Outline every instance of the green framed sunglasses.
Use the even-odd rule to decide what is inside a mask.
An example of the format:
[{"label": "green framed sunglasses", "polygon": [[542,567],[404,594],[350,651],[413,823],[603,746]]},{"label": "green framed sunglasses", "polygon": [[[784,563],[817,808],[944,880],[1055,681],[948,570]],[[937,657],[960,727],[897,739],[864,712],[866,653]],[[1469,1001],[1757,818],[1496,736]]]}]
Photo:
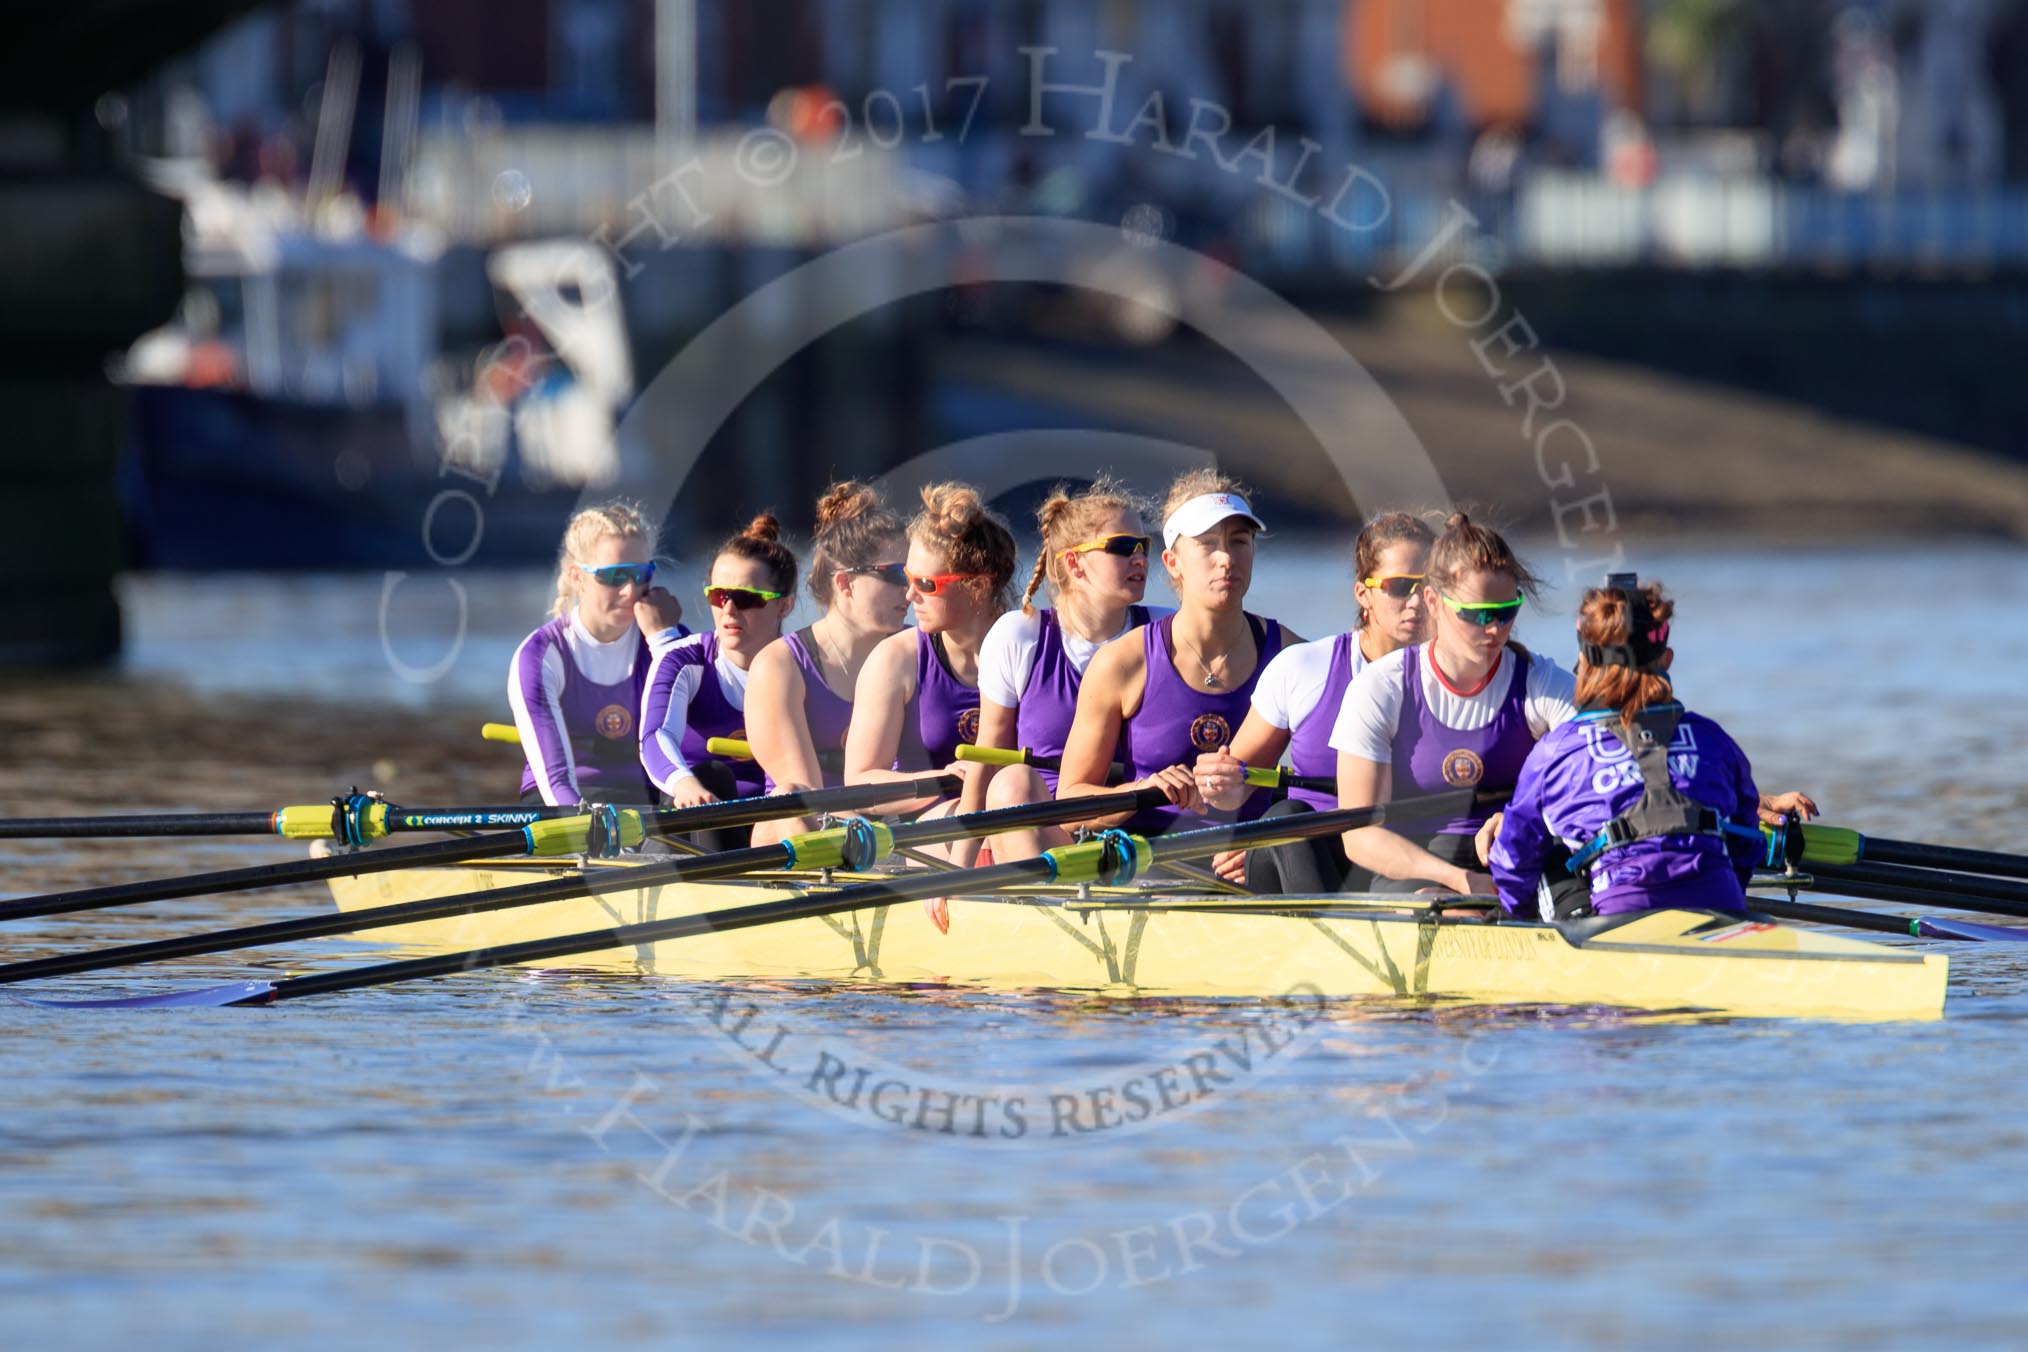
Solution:
[{"label": "green framed sunglasses", "polygon": [[1512,623],[1517,617],[1525,601],[1525,593],[1518,592],[1512,601],[1496,602],[1461,602],[1440,593],[1440,598],[1451,611],[1467,622],[1484,628]]}]

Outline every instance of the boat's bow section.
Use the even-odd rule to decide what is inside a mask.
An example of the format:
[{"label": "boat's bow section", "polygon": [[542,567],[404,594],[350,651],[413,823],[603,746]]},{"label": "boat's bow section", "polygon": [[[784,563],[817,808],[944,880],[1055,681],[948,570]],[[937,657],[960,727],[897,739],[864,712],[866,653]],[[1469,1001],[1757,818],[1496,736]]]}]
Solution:
[{"label": "boat's bow section", "polygon": [[[1484,911],[1434,912],[1426,899],[1400,896],[1175,896],[1145,892],[1077,900],[1058,894],[953,898],[948,933],[940,932],[914,902],[574,957],[571,966],[705,979],[796,978],[952,983],[1002,989],[1053,988],[1128,994],[1281,997],[1369,995],[1535,1005],[1572,1005],[1851,1019],[1933,1019],[1942,1012],[1947,961],[1942,955],[1886,946],[1764,920],[1673,910],[1555,925],[1484,922]],[[371,931],[373,937],[433,951],[459,950],[748,905],[814,882],[758,879],[607,891],[602,895]],[[516,863],[333,880],[333,892],[344,910],[525,882],[554,866]]]},{"label": "boat's bow section", "polygon": [[1936,1019],[1943,1013],[1949,961],[1944,954],[1887,946],[1821,930],[1788,925],[1766,918],[1673,909],[1578,922],[1563,927],[1567,941],[1577,953],[1607,960],[1605,964],[1678,997],[1685,1006],[1790,1016],[1859,1019]]}]

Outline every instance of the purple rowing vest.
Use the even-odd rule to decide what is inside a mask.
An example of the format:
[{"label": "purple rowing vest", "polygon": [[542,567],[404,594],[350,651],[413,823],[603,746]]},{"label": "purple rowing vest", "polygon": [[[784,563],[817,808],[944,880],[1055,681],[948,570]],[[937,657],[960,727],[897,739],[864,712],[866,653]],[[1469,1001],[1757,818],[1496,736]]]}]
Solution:
[{"label": "purple rowing vest", "polygon": [[[1172,645],[1173,615],[1144,627],[1145,686],[1139,709],[1121,724],[1115,757],[1125,764],[1127,781],[1139,780],[1171,765],[1194,765],[1197,756],[1229,744],[1248,712],[1251,695],[1263,669],[1283,645],[1279,622],[1247,614],[1258,652],[1251,676],[1239,686],[1215,695],[1188,686],[1174,664]],[[1139,812],[1125,824],[1127,829],[1146,835],[1209,824],[1210,819],[1165,806]],[[1265,789],[1253,792],[1236,814],[1218,814],[1217,820],[1251,820],[1265,811],[1270,797]]]},{"label": "purple rowing vest", "polygon": [[[1314,708],[1302,722],[1291,729],[1288,750],[1291,771],[1297,775],[1337,778],[1337,753],[1329,741],[1346,692],[1356,673],[1353,660],[1357,642],[1357,633],[1343,633],[1332,640],[1333,647],[1325,686]],[[1337,794],[1292,786],[1288,795],[1322,812],[1337,809]]]},{"label": "purple rowing vest", "polygon": [[905,712],[896,769],[911,772],[939,770],[956,759],[956,747],[961,743],[977,743],[980,697],[977,687],[964,685],[949,669],[941,634],[918,633],[916,644],[916,691]]},{"label": "purple rowing vest", "polygon": [[[785,635],[785,641],[805,681],[803,709],[807,727],[819,759],[824,787],[836,787],[842,783],[842,757],[845,740],[851,722],[852,702],[838,695],[826,684],[819,666],[805,642],[801,631]],[[769,777],[765,782],[765,792],[774,792],[773,781]]]},{"label": "purple rowing vest", "polygon": [[[1067,743],[1068,733],[1073,723],[1083,674],[1072,662],[1065,647],[1061,627],[1051,608],[1036,612],[1040,625],[1037,651],[1017,709],[1017,744],[1038,756],[1060,757]],[[1128,630],[1149,624],[1148,608],[1136,604],[1128,608]],[[1052,795],[1059,777],[1056,770],[1037,769]]]},{"label": "purple rowing vest", "polygon": [[[587,801],[654,802],[656,793],[640,762],[638,721],[651,655],[645,638],[636,633],[637,646],[627,678],[609,685],[593,684],[577,669],[564,634],[572,619],[567,615],[553,619],[536,632],[545,642],[525,648],[517,660],[541,663],[544,649],[552,646],[561,654],[564,677],[559,697],[564,733],[568,736],[579,789]],[[525,795],[537,790],[535,767],[525,765],[520,792]]]},{"label": "purple rowing vest", "polygon": [[[1466,732],[1445,726],[1432,715],[1423,695],[1422,668],[1433,661],[1429,644],[1408,651],[1403,664],[1403,707],[1392,745],[1394,799],[1474,787],[1486,791],[1511,791],[1536,740],[1525,715],[1528,660],[1510,648],[1503,655],[1510,672],[1507,690],[1494,719],[1482,729]],[[1475,809],[1449,818],[1435,833],[1447,835],[1474,835],[1497,808]]]},{"label": "purple rowing vest", "polygon": [[702,678],[690,705],[686,730],[681,745],[685,760],[692,766],[707,763],[721,763],[731,772],[740,796],[753,796],[764,792],[764,775],[755,761],[722,758],[707,751],[706,740],[716,737],[746,740],[744,712],[733,706],[720,683],[716,663],[721,653],[714,632],[706,632],[696,648],[697,656],[680,655],[702,668]]}]

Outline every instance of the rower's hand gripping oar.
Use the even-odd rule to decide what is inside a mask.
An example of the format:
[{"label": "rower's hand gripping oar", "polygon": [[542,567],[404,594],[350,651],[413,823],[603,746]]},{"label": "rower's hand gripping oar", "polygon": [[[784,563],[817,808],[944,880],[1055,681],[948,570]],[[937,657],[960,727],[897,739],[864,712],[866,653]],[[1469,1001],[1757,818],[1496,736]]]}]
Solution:
[{"label": "rower's hand gripping oar", "polygon": [[[1225,851],[1280,844],[1379,823],[1392,814],[1442,814],[1470,801],[1470,792],[1462,791],[1377,805],[1215,827],[1149,839],[1111,828],[1090,841],[1054,849],[1034,858],[968,870],[925,873],[693,916],[680,916],[531,941],[288,978],[250,995],[244,982],[216,988],[214,1004],[266,1004],[318,994],[530,962],[867,909],[938,895],[978,895],[1028,883],[1086,882],[1116,886],[1167,860],[1205,858]],[[673,868],[692,860],[674,860],[629,871],[630,880],[614,880],[614,890],[641,886],[645,869]],[[158,997],[183,1006],[203,1004],[203,992],[185,991]],[[33,1002],[58,1007],[88,1007],[107,1002]],[[137,997],[125,997],[119,1007],[133,1008]],[[1097,798],[1078,803],[1088,814]]]},{"label": "rower's hand gripping oar", "polygon": [[1168,801],[1159,789],[1146,789],[1090,798],[1047,802],[890,826],[859,817],[825,830],[797,835],[778,843],[531,882],[477,892],[457,894],[22,961],[0,967],[0,984],[256,947],[662,885],[727,878],[762,870],[796,868],[864,871],[902,849],[1075,820],[1099,813],[1142,810]]},{"label": "rower's hand gripping oar", "polygon": [[[863,810],[893,799],[897,785],[850,786],[719,802],[691,808],[644,812],[614,809],[532,822],[521,829],[403,847],[99,887],[0,902],[0,921],[55,915],[216,893],[251,890],[415,867],[524,855],[554,857],[605,853],[607,845],[639,845],[644,835],[731,827],[784,817]],[[959,786],[954,776],[936,775],[913,780],[909,791],[923,794],[955,792]]]},{"label": "rower's hand gripping oar", "polygon": [[[1027,749],[1009,749],[960,744],[955,752],[958,760],[1000,766],[1026,765],[1037,769],[1060,771],[1060,757],[1035,753]],[[1317,792],[1336,793],[1336,780],[1330,777],[1297,775],[1283,766],[1246,767],[1243,780],[1249,787],[1277,789],[1299,788]],[[1115,765],[1115,774],[1123,773],[1123,767]]]}]

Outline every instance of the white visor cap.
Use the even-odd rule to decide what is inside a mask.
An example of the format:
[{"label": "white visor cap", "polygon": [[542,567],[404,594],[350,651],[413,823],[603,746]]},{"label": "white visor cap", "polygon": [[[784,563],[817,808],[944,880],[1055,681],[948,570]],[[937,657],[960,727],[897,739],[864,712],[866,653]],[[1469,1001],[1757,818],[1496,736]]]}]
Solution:
[{"label": "white visor cap", "polygon": [[1265,525],[1252,511],[1245,498],[1237,494],[1221,492],[1201,495],[1189,500],[1168,516],[1163,525],[1164,548],[1172,548],[1179,537],[1200,535],[1230,516],[1244,517],[1258,531],[1265,532]]}]

